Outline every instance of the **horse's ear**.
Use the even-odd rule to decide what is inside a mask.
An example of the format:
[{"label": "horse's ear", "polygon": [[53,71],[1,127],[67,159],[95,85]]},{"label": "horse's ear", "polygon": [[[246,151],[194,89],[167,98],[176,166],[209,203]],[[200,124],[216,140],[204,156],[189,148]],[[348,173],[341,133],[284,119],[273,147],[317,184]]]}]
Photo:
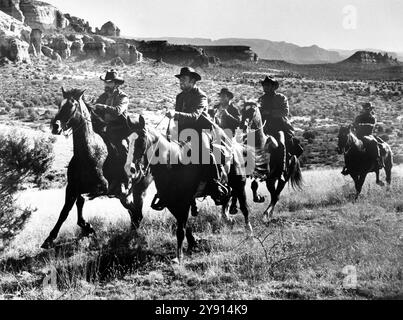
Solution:
[{"label": "horse's ear", "polygon": [[146,125],[144,117],[141,115],[139,117],[139,124],[142,129],[145,128],[145,124]]},{"label": "horse's ear", "polygon": [[86,90],[87,89],[80,91],[79,98],[79,99],[82,98]]},{"label": "horse's ear", "polygon": [[66,92],[64,88],[64,87],[61,88],[63,96],[65,99],[66,97]]}]

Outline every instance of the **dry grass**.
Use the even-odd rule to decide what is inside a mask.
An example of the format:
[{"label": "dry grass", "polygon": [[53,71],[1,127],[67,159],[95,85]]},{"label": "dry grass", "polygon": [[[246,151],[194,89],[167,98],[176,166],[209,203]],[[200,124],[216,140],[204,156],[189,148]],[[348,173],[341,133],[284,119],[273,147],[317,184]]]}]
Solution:
[{"label": "dry grass", "polygon": [[[41,191],[21,196],[20,201],[47,205],[39,209],[22,234],[18,237],[0,262],[0,292],[4,298],[43,299],[239,299],[335,299],[368,299],[398,296],[402,287],[402,228],[401,203],[397,200],[403,189],[403,172],[401,167],[394,170],[395,182],[390,192],[375,186],[370,176],[361,199],[353,204],[347,195],[353,191],[351,183],[332,170],[304,171],[305,187],[303,192],[286,191],[273,221],[265,226],[261,219],[262,205],[252,205],[252,223],[255,230],[255,239],[247,240],[244,233],[242,216],[237,216],[233,228],[219,220],[218,211],[209,202],[201,203],[202,213],[192,221],[200,247],[179,266],[172,264],[171,259],[175,257],[175,221],[170,214],[147,211],[138,236],[129,233],[129,216],[112,200],[96,200],[86,205],[85,214],[97,230],[97,238],[82,239],[72,216],[62,230],[56,249],[46,252],[38,249],[58,214],[54,210],[62,206],[63,190]],[[342,270],[346,265],[355,265],[358,276],[358,290],[344,290],[342,284],[344,277]],[[57,289],[43,288],[42,281],[50,267],[57,269]],[[153,195],[152,190],[148,194],[147,203]],[[51,196],[54,202],[48,203]]]}]

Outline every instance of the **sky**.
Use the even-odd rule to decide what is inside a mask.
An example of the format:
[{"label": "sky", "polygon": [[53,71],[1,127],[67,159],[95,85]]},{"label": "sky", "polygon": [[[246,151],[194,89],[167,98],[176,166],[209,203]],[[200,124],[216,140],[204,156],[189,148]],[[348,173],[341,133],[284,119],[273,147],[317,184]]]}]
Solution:
[{"label": "sky", "polygon": [[121,35],[141,38],[158,37],[193,37],[214,39],[225,38],[248,38],[290,42],[302,46],[309,46],[314,44],[327,49],[374,49],[403,52],[403,0],[67,0],[44,0],[60,9],[64,13],[69,13],[89,21],[93,28],[101,26],[109,20],[115,23],[121,30]]}]

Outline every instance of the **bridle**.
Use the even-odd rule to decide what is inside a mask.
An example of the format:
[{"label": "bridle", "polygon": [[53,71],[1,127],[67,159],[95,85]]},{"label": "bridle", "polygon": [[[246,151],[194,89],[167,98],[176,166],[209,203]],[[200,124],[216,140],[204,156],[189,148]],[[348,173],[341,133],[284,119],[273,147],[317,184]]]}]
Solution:
[{"label": "bridle", "polygon": [[74,131],[74,130],[78,130],[82,128],[85,124],[87,121],[87,123],[91,123],[91,121],[90,119],[86,119],[81,113],[83,121],[78,127],[75,128],[71,127],[67,129],[64,129],[68,127],[69,127],[70,123],[75,117],[81,102],[75,99],[74,98],[75,105],[74,103],[74,108],[68,118],[65,122],[65,124],[61,126],[63,134],[65,137],[69,137]]}]

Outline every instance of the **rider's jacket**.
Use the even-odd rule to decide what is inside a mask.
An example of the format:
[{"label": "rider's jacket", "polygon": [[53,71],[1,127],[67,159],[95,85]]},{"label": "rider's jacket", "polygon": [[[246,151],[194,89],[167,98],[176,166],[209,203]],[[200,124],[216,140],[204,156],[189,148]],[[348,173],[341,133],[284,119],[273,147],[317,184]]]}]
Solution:
[{"label": "rider's jacket", "polygon": [[104,118],[105,122],[109,124],[120,120],[121,116],[126,117],[129,104],[129,100],[128,95],[119,89],[117,89],[110,95],[105,92],[97,99],[96,104],[102,104],[106,105]]},{"label": "rider's jacket", "polygon": [[189,90],[183,91],[177,95],[176,99],[175,116],[174,120],[178,121],[178,133],[185,129],[191,128],[194,129],[198,129],[198,122],[197,122],[203,111],[207,112],[208,107],[208,103],[206,94],[200,89],[197,86]]},{"label": "rider's jacket", "polygon": [[356,117],[356,118],[354,122],[354,128],[356,129],[356,133],[358,137],[369,136],[367,135],[372,135],[375,127],[376,121],[376,119],[373,113],[369,112],[365,112]]},{"label": "rider's jacket", "polygon": [[260,110],[262,115],[262,119],[266,124],[264,130],[266,134],[272,135],[280,131],[284,131],[285,135],[293,135],[293,128],[290,123],[288,118],[289,116],[289,106],[287,97],[280,93],[276,93],[270,94],[265,94],[259,98],[259,102],[261,107]]},{"label": "rider's jacket", "polygon": [[238,109],[232,104],[230,104],[226,109],[222,109],[221,110],[220,105],[215,106],[215,108],[209,110],[209,114],[213,119],[215,123],[223,129],[226,130],[228,129],[232,131],[232,134],[234,134],[236,129],[240,126],[241,116],[241,115]]}]

